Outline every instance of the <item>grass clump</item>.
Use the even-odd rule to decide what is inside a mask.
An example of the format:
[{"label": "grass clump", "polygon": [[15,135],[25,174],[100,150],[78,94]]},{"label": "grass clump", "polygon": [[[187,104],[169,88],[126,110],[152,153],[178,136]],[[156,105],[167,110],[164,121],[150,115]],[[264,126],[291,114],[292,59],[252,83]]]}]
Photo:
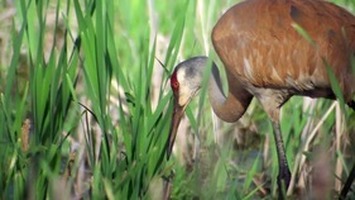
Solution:
[{"label": "grass clump", "polygon": [[[246,115],[237,123],[232,125],[222,124],[206,113],[210,111],[205,90],[201,92],[199,101],[194,101],[187,109],[187,118],[183,121],[179,135],[180,141],[188,141],[177,145],[177,155],[167,162],[165,151],[172,111],[172,98],[168,81],[173,66],[185,57],[210,54],[213,59],[218,61],[209,41],[211,29],[224,10],[234,3],[229,1],[182,1],[170,2],[149,0],[144,2],[137,0],[128,1],[82,0],[53,1],[47,0],[25,0],[2,3],[0,10],[9,13],[11,23],[1,24],[0,37],[1,54],[0,67],[0,158],[0,199],[21,199],[25,198],[42,199],[74,198],[95,199],[156,199],[161,197],[163,188],[163,178],[174,172],[172,199],[192,198],[251,199],[271,199],[276,193],[277,159],[271,134],[272,128],[258,102],[253,102]],[[282,112],[293,112],[293,115],[284,115],[281,121],[281,127],[287,147],[287,154],[294,176],[294,190],[308,184],[303,174],[309,171],[309,162],[316,162],[317,154],[313,149],[327,149],[319,152],[329,152],[330,173],[335,172],[338,177],[330,179],[337,188],[348,173],[353,150],[346,141],[353,141],[354,113],[345,109],[341,115],[340,105],[325,100],[313,101],[296,97],[285,105]],[[192,155],[198,137],[201,151],[199,162],[194,162]],[[353,3],[340,0],[336,2],[354,8]],[[220,140],[225,142],[221,145],[215,144],[216,132]]]}]

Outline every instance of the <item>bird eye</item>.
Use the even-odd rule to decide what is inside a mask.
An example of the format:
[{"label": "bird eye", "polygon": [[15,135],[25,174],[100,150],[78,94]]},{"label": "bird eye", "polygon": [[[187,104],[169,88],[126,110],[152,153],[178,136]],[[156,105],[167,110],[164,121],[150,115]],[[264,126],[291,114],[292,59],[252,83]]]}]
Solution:
[{"label": "bird eye", "polygon": [[172,75],[170,80],[172,89],[175,90],[177,90],[179,87],[179,82],[178,82],[176,73],[175,71]]},{"label": "bird eye", "polygon": [[179,83],[176,81],[171,83],[171,87],[174,89],[178,89],[179,87]]}]

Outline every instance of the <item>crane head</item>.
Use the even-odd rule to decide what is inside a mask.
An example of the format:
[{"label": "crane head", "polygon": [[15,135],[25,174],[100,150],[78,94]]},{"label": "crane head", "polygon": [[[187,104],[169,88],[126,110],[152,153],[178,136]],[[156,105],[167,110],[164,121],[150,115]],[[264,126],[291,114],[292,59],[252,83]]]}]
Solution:
[{"label": "crane head", "polygon": [[208,59],[207,57],[194,57],[178,64],[172,74],[170,80],[170,82],[174,97],[174,107],[169,136],[167,151],[168,158],[170,156],[176,136],[179,125],[184,112],[187,106],[191,100],[198,92],[201,87],[202,80],[203,76],[203,70],[207,63]]}]

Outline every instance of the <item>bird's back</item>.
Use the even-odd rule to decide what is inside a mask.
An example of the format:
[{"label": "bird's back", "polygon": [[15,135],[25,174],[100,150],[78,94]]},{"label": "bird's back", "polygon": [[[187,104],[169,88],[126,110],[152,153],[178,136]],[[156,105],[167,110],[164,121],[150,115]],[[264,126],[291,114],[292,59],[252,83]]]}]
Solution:
[{"label": "bird's back", "polygon": [[[345,10],[328,2],[317,0],[249,0],[236,5],[227,11],[215,25],[212,35],[212,40],[217,53],[226,67],[230,79],[237,78],[240,82],[261,88],[285,89],[297,94],[302,94],[310,96],[321,96],[328,97],[332,96],[325,62],[329,65],[336,76],[344,93],[351,95],[354,91],[354,76],[351,69],[350,58],[355,53],[355,17]],[[302,27],[310,37],[312,41],[308,40],[297,31],[295,27]]]}]

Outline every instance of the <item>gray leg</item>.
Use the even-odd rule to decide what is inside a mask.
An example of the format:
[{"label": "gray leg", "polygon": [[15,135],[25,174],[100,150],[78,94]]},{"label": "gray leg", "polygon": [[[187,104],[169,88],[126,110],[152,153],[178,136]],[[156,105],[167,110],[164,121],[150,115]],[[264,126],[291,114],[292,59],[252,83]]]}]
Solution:
[{"label": "gray leg", "polygon": [[[351,188],[351,186],[355,179],[355,162],[354,164],[348,178],[347,179],[342,189],[340,194],[339,199],[346,199],[347,194]],[[353,100],[349,102],[348,105],[350,107],[355,111],[355,101]]]},{"label": "gray leg", "polygon": [[283,196],[283,191],[287,191],[287,189],[289,185],[291,177],[291,174],[289,169],[284,146],[280,129],[280,126],[278,122],[273,122],[274,136],[277,149],[278,160],[279,164],[279,174],[277,180],[278,185],[279,189],[279,197],[282,198]]},{"label": "gray leg", "polygon": [[349,102],[348,105],[350,107],[355,111],[355,100],[353,100]]},{"label": "gray leg", "polygon": [[264,109],[269,116],[272,122],[278,158],[279,168],[279,174],[277,178],[278,187],[279,195],[279,199],[283,199],[284,195],[283,191],[287,191],[290,182],[291,176],[290,170],[289,170],[283,142],[280,127],[280,107],[287,101],[288,97],[283,95],[282,91],[268,90],[262,94],[262,98],[258,98],[262,104]]},{"label": "gray leg", "polygon": [[347,179],[340,194],[339,198],[340,200],[345,199],[346,199],[347,193],[348,193],[355,178],[355,162],[354,164],[348,178]]}]

